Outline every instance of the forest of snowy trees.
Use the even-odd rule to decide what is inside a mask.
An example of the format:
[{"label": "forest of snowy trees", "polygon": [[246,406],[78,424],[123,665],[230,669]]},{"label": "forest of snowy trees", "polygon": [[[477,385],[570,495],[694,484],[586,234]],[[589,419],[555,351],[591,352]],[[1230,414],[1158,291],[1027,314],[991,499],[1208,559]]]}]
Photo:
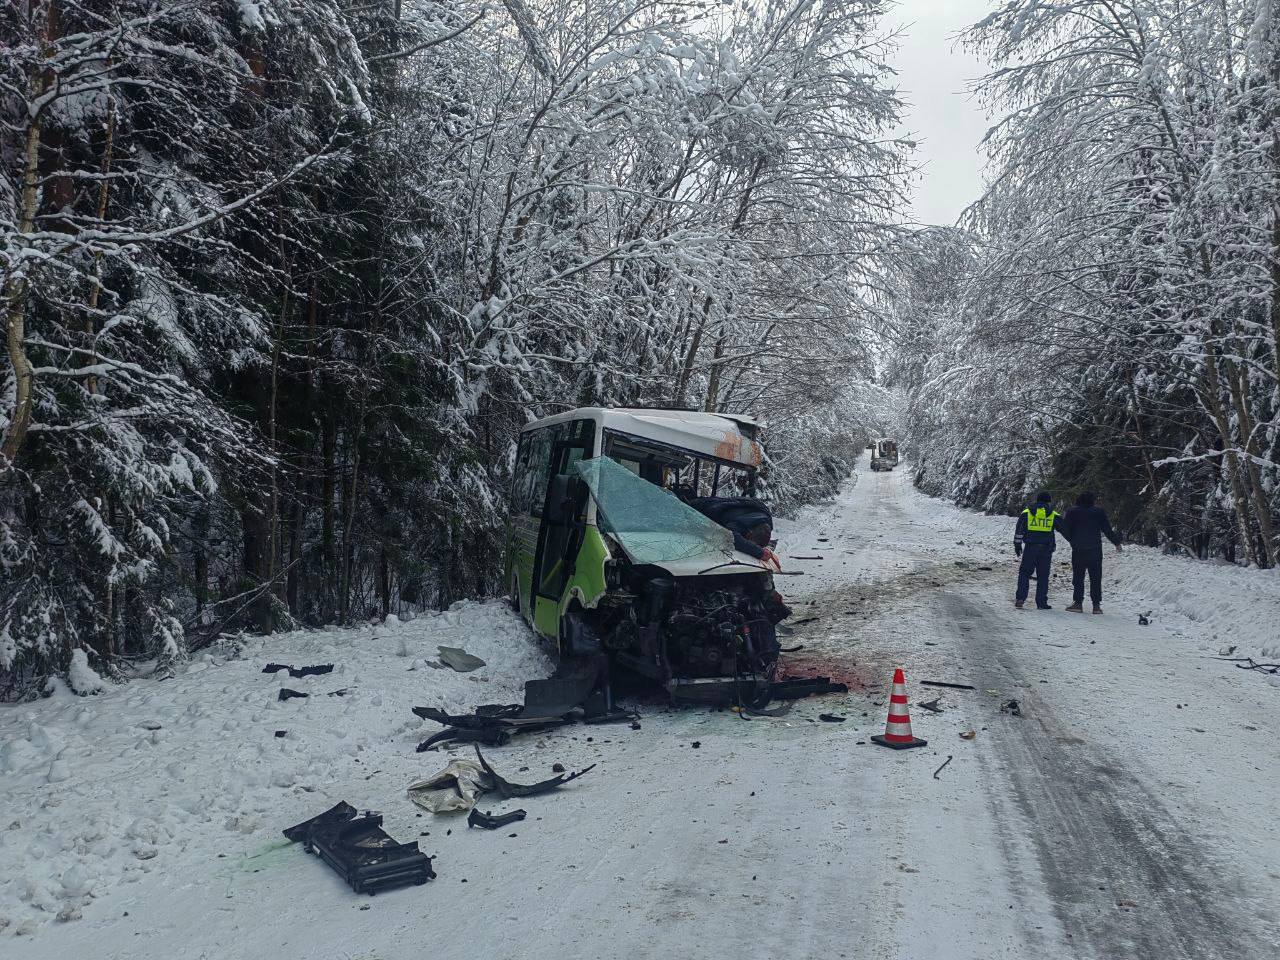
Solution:
[{"label": "forest of snowy trees", "polygon": [[868,323],[903,206],[910,160],[879,21],[883,0],[757,0],[737,4],[672,0],[12,0],[0,6],[0,279],[6,336],[0,395],[0,697],[18,692],[77,659],[108,675],[135,661],[172,662],[225,633],[354,620],[496,592],[512,436],[528,419],[583,404],[663,403],[759,414],[771,425],[770,492],[785,505],[832,491],[859,450],[864,412],[878,400]]},{"label": "forest of snowy trees", "polygon": [[908,229],[912,166],[879,0],[15,0],[0,6],[0,307],[6,323],[0,394],[0,697],[22,693],[81,651],[96,671],[115,675],[137,660],[166,664],[230,632],[346,622],[497,593],[513,436],[527,420],[583,404],[665,404],[758,415],[769,425],[768,495],[782,508],[829,494],[850,469],[867,431],[891,411],[923,488],[987,510],[1008,510],[1035,488],[1099,490],[1128,537],[1197,556],[1272,567],[1280,560],[1280,36],[1272,0],[1003,0],[962,39],[993,66],[978,91],[993,120],[986,144],[989,190],[954,227]]},{"label": "forest of snowy trees", "polygon": [[905,395],[902,419],[921,486],[977,507],[1005,511],[1042,485],[1063,498],[1088,487],[1100,492],[1127,537],[1196,556],[1274,567],[1280,557],[1280,108],[1280,7],[1271,0],[1056,0],[1006,0],[964,38],[992,63],[980,93],[995,118],[987,139],[989,190],[956,227],[918,233],[896,264],[888,297],[889,335],[897,346],[886,373]]}]

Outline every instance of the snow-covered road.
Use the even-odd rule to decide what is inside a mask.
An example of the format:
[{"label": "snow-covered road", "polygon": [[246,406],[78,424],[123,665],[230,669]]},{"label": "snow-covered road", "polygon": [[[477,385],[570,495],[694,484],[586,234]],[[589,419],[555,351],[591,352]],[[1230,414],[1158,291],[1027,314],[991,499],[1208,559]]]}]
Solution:
[{"label": "snow-covered road", "polygon": [[[210,658],[168,683],[140,681],[87,700],[68,696],[0,710],[0,850],[10,867],[0,879],[0,954],[22,958],[420,958],[811,958],[1212,958],[1262,960],[1280,953],[1280,699],[1277,684],[1211,656],[1227,648],[1275,659],[1280,586],[1274,575],[1199,565],[1136,549],[1106,562],[1120,588],[1101,617],[1012,610],[1011,522],[968,513],[918,494],[902,471],[861,475],[839,499],[779,525],[785,555],[805,576],[784,581],[797,606],[791,665],[847,679],[850,695],[804,702],[785,718],[744,721],[727,712],[673,711],[642,704],[642,727],[568,728],[492,750],[491,762],[514,779],[542,777],[553,762],[598,768],[557,794],[524,801],[530,819],[493,834],[417,811],[404,797],[409,780],[441,768],[445,756],[412,752],[417,738],[437,728],[408,714],[417,702],[453,708],[516,698],[520,680],[548,666],[517,621],[496,605],[475,605],[405,624],[291,635],[251,646],[240,659]],[[437,881],[368,898],[354,896],[320,862],[283,843],[278,830],[342,800],[386,813],[388,831],[436,856]],[[915,729],[930,745],[898,754],[868,743],[883,726],[888,682],[896,665],[906,668]],[[464,646],[491,665],[466,676],[425,667],[438,642]],[[280,682],[259,673],[266,660],[338,663],[330,676]],[[318,694],[306,700],[275,701],[281,683]],[[921,686],[925,679],[973,684],[973,692]],[[1066,604],[1059,570],[1053,600]],[[1016,698],[1021,717],[999,710]],[[939,715],[918,707],[939,697]]]}]

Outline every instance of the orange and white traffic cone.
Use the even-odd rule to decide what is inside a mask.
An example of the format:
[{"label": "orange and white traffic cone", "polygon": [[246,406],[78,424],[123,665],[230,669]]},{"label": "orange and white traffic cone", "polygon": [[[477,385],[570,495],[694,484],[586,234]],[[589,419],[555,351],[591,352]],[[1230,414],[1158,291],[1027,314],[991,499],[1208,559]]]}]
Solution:
[{"label": "orange and white traffic cone", "polygon": [[896,749],[903,749],[926,746],[927,740],[915,738],[912,733],[908,707],[904,673],[901,668],[897,668],[894,675],[885,733],[883,736],[875,735],[871,738],[875,743]]}]

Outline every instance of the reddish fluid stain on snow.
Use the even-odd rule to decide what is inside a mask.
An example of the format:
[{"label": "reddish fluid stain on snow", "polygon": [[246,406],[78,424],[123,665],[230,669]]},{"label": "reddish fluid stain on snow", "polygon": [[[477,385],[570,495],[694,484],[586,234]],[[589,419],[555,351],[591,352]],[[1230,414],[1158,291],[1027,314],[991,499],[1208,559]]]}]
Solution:
[{"label": "reddish fluid stain on snow", "polygon": [[887,681],[880,670],[870,665],[858,664],[837,654],[822,654],[800,651],[781,655],[779,677],[792,677],[826,676],[833,681],[846,684],[852,692],[875,692],[875,688],[883,688]]}]

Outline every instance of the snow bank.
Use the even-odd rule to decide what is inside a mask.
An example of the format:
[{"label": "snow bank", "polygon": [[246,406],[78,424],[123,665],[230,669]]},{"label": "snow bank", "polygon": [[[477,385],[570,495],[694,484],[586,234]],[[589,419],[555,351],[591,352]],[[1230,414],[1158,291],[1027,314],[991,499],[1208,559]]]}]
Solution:
[{"label": "snow bank", "polygon": [[[414,753],[415,743],[439,727],[412,716],[410,708],[421,703],[463,712],[483,703],[520,701],[524,680],[548,675],[552,665],[523,623],[501,603],[460,603],[448,611],[404,623],[392,617],[383,625],[295,632],[257,640],[235,660],[211,655],[179,668],[178,676],[166,681],[139,680],[121,686],[103,683],[80,650],[73,656],[71,683],[77,693],[98,692],[90,699],[65,696],[0,709],[0,857],[10,868],[0,873],[0,936],[37,934],[50,921],[109,915],[111,897],[152,873],[200,883],[228,861],[237,862],[280,840],[279,830],[345,798],[361,808],[382,809],[414,778],[438,768],[440,757]],[[436,665],[438,645],[462,647],[488,664],[466,675]],[[333,673],[297,679],[260,672],[270,660],[299,666],[333,662]],[[310,694],[307,699],[277,700],[282,686]]]},{"label": "snow bank", "polygon": [[73,651],[68,672],[68,682],[75,693],[82,696],[99,693],[106,688],[106,684],[102,679],[89,665],[86,651],[82,648],[78,648]]},{"label": "snow bank", "polygon": [[1272,662],[1280,660],[1280,570],[1246,569],[1222,563],[1202,562],[1174,556],[1165,556],[1152,549],[1138,548],[1131,562],[1127,554],[1112,563],[1111,572],[1118,589],[1142,601],[1153,619],[1174,615],[1190,622],[1190,630],[1209,652],[1231,655]]}]

